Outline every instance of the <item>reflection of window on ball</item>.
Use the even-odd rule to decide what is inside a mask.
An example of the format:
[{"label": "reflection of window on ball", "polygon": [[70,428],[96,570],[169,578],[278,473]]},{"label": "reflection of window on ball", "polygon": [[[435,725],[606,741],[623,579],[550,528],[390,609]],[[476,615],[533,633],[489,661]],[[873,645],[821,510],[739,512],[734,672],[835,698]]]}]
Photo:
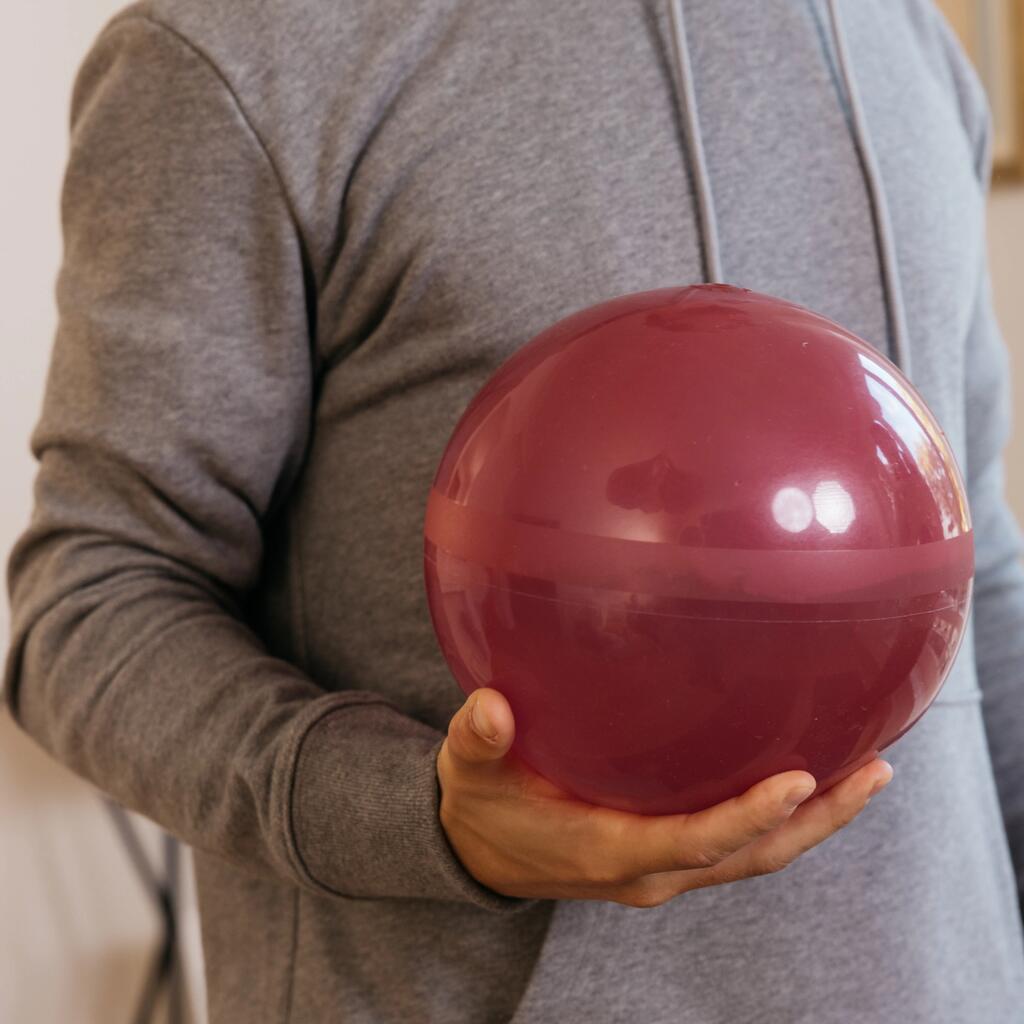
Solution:
[{"label": "reflection of window on ball", "polygon": [[516,753],[539,772],[582,799],[646,813],[690,811],[737,794],[764,777],[789,769],[808,769],[825,790],[885,748],[919,719],[937,693],[959,648],[971,593],[973,539],[963,484],[946,439],[918,393],[891,363],[863,341],[819,315],[772,297],[722,284],[625,295],[568,317],[515,352],[474,398],[453,432],[429,496],[425,528],[425,573],[431,615],[453,674],[466,692],[487,684],[506,693],[517,719]]}]

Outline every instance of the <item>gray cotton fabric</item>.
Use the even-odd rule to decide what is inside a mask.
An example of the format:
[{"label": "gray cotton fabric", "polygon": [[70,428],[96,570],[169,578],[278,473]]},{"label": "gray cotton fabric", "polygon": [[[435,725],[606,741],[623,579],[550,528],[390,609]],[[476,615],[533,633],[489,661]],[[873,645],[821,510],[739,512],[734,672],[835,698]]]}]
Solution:
[{"label": "gray cotton fabric", "polygon": [[[76,77],[62,209],[66,248],[56,291],[60,316],[44,406],[31,443],[40,461],[33,518],[9,559],[13,629],[4,692],[20,725],[58,759],[195,847],[212,1022],[339,1021],[706,1024],[1005,1023],[1024,1019],[1024,951],[1018,902],[1024,870],[1024,592],[1020,533],[1003,498],[1002,450],[1009,434],[1008,355],[992,313],[983,232],[991,132],[982,89],[944,22],[924,0],[847,0],[839,6],[892,224],[915,382],[946,432],[968,480],[978,556],[973,625],[942,693],[918,725],[888,750],[896,780],[854,823],[782,872],[688,894],[652,910],[605,902],[510,899],[481,885],[460,866],[439,825],[435,757],[461,697],[435,642],[422,583],[422,523],[428,489],[448,435],[467,403],[500,362],[555,319],[618,294],[701,281],[704,255],[673,62],[669,8],[659,0],[392,0],[276,3],[145,0],[122,11],[98,37]],[[726,280],[810,306],[892,354],[875,223],[823,0],[685,0],[689,56]]]}]

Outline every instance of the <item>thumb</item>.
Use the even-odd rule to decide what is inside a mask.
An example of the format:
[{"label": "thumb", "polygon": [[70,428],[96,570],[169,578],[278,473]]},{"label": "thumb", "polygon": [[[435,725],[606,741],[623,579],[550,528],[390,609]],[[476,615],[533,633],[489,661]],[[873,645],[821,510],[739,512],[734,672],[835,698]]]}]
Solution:
[{"label": "thumb", "polygon": [[471,694],[451,720],[448,731],[448,742],[449,754],[462,761],[479,763],[497,760],[506,754],[512,743],[515,731],[512,711],[504,695],[492,688],[479,688]]}]

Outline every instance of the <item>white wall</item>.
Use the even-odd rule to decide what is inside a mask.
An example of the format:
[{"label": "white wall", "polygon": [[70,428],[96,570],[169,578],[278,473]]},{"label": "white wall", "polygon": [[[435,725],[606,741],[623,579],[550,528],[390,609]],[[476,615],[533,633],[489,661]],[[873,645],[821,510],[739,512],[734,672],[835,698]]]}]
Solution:
[{"label": "white wall", "polygon": [[[15,1022],[127,1022],[157,930],[155,921],[92,790],[46,758],[0,716],[0,1013],[0,1020]],[[120,5],[114,0],[37,0],[5,5],[0,43],[0,117],[5,139],[0,184],[0,274],[5,296],[0,306],[0,454],[4,500],[0,504],[0,554],[4,557],[29,516],[32,467],[26,440],[36,417],[55,320],[52,288],[60,257],[58,195],[66,148],[67,109],[73,73],[100,24]],[[1023,422],[1010,453],[1010,488],[1019,516],[1024,517],[1024,291],[1017,277],[1024,244],[1024,189],[999,193],[992,202],[990,229],[996,299],[1002,324],[1015,356],[1018,419]],[[194,966],[199,955],[193,919],[189,918],[189,955]],[[0,604],[0,649],[8,633],[6,597]]]}]

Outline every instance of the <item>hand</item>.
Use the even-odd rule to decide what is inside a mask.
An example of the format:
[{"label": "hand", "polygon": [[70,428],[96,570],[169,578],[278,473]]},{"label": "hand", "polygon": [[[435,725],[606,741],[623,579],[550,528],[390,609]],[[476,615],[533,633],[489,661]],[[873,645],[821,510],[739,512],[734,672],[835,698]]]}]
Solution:
[{"label": "hand", "polygon": [[646,816],[595,806],[573,798],[508,754],[515,733],[511,708],[501,692],[485,687],[474,692],[452,719],[436,763],[441,792],[440,819],[451,846],[467,871],[480,883],[503,895],[523,898],[608,900],[635,907],[654,907],[690,890],[780,871],[853,820],[892,776],[892,766],[877,758],[823,794],[808,801],[816,781],[807,771],[788,771],[765,779],[739,796],[693,814]]}]

